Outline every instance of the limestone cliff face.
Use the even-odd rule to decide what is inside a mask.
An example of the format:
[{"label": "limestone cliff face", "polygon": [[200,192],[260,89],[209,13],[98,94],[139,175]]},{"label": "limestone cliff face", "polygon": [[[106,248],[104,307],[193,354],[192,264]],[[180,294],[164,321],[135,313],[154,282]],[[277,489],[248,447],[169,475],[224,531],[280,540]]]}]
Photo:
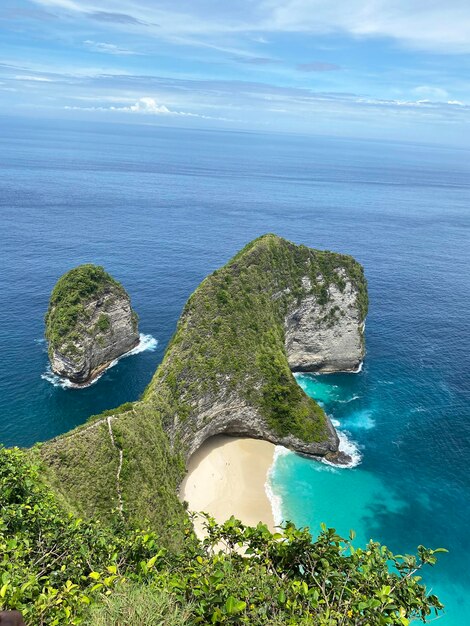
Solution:
[{"label": "limestone cliff face", "polygon": [[93,265],[84,265],[70,271],[59,280],[52,294],[49,308],[46,318],[46,337],[49,342],[49,353],[52,370],[57,374],[79,385],[91,381],[113,361],[135,347],[139,341],[137,317],[131,306],[130,299],[123,287],[101,268]]},{"label": "limestone cliff face", "polygon": [[338,462],[347,460],[340,454],[338,437],[328,417],[318,405],[302,391],[292,375],[293,371],[331,372],[355,370],[364,357],[363,323],[367,309],[367,289],[361,266],[351,257],[297,246],[274,235],[267,235],[250,244],[230,262],[205,280],[188,301],[164,360],[147,392],[147,398],[157,401],[167,397],[172,407],[163,423],[174,446],[179,446],[187,459],[209,436],[224,434],[261,438],[308,455],[325,457]]},{"label": "limestone cliff face", "polygon": [[[285,319],[285,343],[287,356],[290,368],[294,371],[329,373],[342,371],[347,372],[356,371],[364,357],[365,351],[363,333],[363,316],[357,305],[358,295],[358,286],[350,280],[346,272],[339,267],[338,272],[344,282],[342,292],[334,283],[328,286],[328,301],[324,305],[319,304],[319,299],[314,295],[306,295],[299,304],[295,304]],[[311,286],[309,277],[304,277],[303,282],[307,288]]]},{"label": "limestone cliff face", "polygon": [[268,425],[262,413],[237,395],[226,394],[215,400],[211,399],[208,403],[201,402],[197,414],[196,419],[189,428],[181,424],[178,433],[181,441],[185,444],[185,455],[187,460],[209,437],[221,434],[233,436],[244,436],[267,441],[290,449],[308,456],[325,457],[336,463],[348,462],[349,458],[338,451],[339,441],[337,434],[328,417],[325,415],[325,427],[321,441],[306,442],[299,437],[292,434],[281,435]]}]

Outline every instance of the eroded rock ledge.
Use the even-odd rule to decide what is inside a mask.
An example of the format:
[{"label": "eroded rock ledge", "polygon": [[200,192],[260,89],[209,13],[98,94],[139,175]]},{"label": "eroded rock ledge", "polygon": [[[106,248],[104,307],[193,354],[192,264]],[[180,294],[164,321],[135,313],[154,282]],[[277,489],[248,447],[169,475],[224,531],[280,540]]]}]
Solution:
[{"label": "eroded rock ledge", "polygon": [[124,288],[100,267],[88,264],[70,270],[59,279],[52,293],[46,319],[46,335],[49,345],[49,354],[52,370],[58,375],[68,379],[76,385],[87,384],[100,374],[111,362],[135,347],[139,343],[138,317],[132,309],[129,297]]}]

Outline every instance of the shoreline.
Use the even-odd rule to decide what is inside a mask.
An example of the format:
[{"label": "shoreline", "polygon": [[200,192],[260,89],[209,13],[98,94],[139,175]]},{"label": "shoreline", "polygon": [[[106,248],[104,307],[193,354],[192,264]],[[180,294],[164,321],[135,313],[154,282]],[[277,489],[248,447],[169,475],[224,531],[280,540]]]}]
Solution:
[{"label": "shoreline", "polygon": [[[275,529],[273,503],[269,498],[267,489],[270,473],[275,457],[276,445],[262,440],[218,435],[207,440],[192,456],[189,461],[187,474],[181,485],[179,492],[180,500],[188,502],[188,511],[197,513],[205,512],[212,516],[219,523],[223,523],[232,516],[240,520],[246,525],[255,526],[259,522],[265,523],[272,533]],[[203,521],[200,517],[194,520],[195,533],[200,537],[204,536]]]},{"label": "shoreline", "polygon": [[149,334],[140,333],[138,341],[135,346],[120,356],[96,368],[92,377],[85,382],[81,383],[73,383],[70,379],[60,376],[53,371],[49,361],[45,373],[41,374],[41,378],[55,386],[59,386],[65,389],[84,389],[93,385],[110,369],[116,365],[122,359],[146,351],[155,351],[158,345],[158,340]]}]

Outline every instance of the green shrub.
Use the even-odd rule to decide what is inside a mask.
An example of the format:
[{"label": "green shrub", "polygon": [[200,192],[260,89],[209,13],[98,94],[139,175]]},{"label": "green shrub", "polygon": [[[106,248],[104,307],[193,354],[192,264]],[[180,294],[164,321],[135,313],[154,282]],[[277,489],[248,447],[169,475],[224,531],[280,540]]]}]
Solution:
[{"label": "green shrub", "polygon": [[99,318],[96,324],[97,330],[100,332],[106,332],[110,327],[110,323],[109,316],[103,313],[101,313]]},{"label": "green shrub", "polygon": [[209,518],[207,522],[207,538],[202,542],[197,540],[188,522],[181,547],[173,552],[162,547],[158,535],[150,530],[132,530],[117,519],[107,527],[95,521],[88,522],[66,513],[41,481],[41,468],[31,463],[26,455],[17,449],[0,449],[0,609],[21,609],[28,626],[68,626],[82,624],[94,626],[170,626],[208,624],[267,626],[281,625],[356,626],[408,625],[412,619],[423,620],[443,608],[438,599],[427,592],[418,574],[424,565],[434,565],[438,551],[418,547],[418,556],[395,556],[385,547],[373,542],[362,548],[354,548],[351,542],[338,536],[334,530],[325,528],[314,542],[309,532],[287,524],[282,533],[272,535],[264,524],[247,528],[233,518],[220,526]]}]

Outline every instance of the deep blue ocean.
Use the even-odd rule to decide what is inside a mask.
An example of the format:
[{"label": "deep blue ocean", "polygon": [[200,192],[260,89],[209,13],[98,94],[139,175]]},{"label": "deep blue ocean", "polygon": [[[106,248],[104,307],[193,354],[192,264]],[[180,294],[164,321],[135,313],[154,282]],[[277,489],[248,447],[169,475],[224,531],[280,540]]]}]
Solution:
[{"label": "deep blue ocean", "polygon": [[[297,242],[354,255],[365,266],[371,303],[366,329],[367,354],[361,374],[298,378],[305,390],[323,404],[362,459],[355,468],[341,470],[291,454],[279,455],[272,474],[273,489],[282,497],[282,516],[317,531],[322,521],[344,533],[354,527],[360,544],[372,537],[400,553],[413,550],[419,544],[450,549],[425,579],[448,606],[443,626],[470,625],[470,273],[470,151],[418,145],[267,134],[181,130],[152,126],[99,125],[65,122],[30,122],[0,118],[0,399],[0,442],[24,447],[63,432],[83,422],[90,415],[139,397],[158,365],[186,299],[202,279],[253,238],[270,231]],[[83,390],[65,389],[46,380],[47,356],[43,336],[43,319],[52,287],[61,274],[84,261],[101,264],[126,287],[139,314],[141,332],[159,341],[153,348],[123,359],[95,384]]]}]

